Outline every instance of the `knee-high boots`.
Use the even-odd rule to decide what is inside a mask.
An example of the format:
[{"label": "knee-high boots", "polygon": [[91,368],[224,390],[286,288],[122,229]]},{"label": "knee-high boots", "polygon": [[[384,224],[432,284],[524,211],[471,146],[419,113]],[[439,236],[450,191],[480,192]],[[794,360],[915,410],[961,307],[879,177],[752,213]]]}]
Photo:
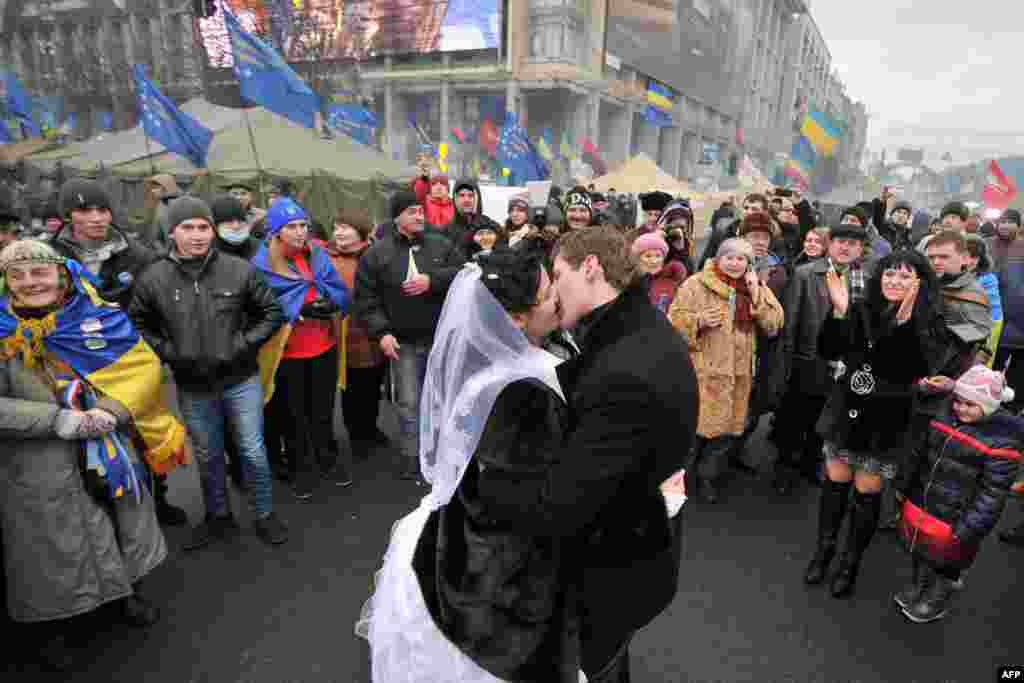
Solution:
[{"label": "knee-high boots", "polygon": [[846,546],[844,547],[837,572],[832,581],[831,590],[833,597],[842,598],[853,594],[864,551],[869,546],[877,528],[881,506],[881,493],[862,493],[855,490],[852,497],[851,516]]},{"label": "knee-high boots", "polygon": [[819,526],[816,553],[805,571],[804,580],[807,585],[816,585],[823,582],[829,565],[835,555],[837,539],[848,504],[851,482],[835,482],[826,478],[822,483],[819,504]]}]

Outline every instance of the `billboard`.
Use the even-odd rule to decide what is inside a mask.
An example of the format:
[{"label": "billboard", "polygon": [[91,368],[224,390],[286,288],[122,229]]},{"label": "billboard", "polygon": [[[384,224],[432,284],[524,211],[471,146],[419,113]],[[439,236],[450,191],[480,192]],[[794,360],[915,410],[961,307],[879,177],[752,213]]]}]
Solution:
[{"label": "billboard", "polygon": [[[220,0],[237,15],[243,27],[256,33],[280,51],[287,61],[360,60],[386,55],[487,50],[500,48],[502,33],[502,0]],[[230,66],[230,55],[224,56],[226,35],[222,16],[219,11],[214,17],[200,20],[200,30],[212,66]]]}]

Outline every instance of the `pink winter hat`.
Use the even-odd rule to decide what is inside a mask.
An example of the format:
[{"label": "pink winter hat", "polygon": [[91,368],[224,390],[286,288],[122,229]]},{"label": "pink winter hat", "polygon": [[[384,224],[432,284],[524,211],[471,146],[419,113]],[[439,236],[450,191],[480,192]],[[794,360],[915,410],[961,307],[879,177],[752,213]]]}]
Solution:
[{"label": "pink winter hat", "polygon": [[1005,376],[1001,373],[990,369],[982,365],[977,365],[972,367],[957,380],[954,390],[955,395],[963,399],[979,404],[982,408],[984,415],[989,416],[996,412],[1002,403],[1012,401],[1015,395],[1013,390],[1006,385]]},{"label": "pink winter hat", "polygon": [[659,251],[663,257],[667,257],[669,250],[668,244],[660,232],[651,232],[638,237],[633,243],[631,249],[631,253],[634,258],[637,258],[645,252],[650,250]]}]

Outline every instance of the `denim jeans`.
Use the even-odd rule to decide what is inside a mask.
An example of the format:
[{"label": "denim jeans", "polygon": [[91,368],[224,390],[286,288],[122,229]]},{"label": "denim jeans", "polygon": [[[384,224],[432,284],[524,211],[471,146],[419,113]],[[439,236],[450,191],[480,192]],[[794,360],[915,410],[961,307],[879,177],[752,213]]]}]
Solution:
[{"label": "denim jeans", "polygon": [[244,477],[252,510],[261,518],[272,511],[271,476],[263,436],[263,391],[258,377],[252,377],[240,383],[214,393],[193,392],[186,389],[179,389],[179,403],[200,468],[200,475],[207,514],[221,516],[229,514],[224,446],[226,424],[230,427],[242,461]]},{"label": "denim jeans", "polygon": [[401,342],[398,359],[391,362],[392,380],[394,384],[395,405],[400,429],[400,441],[399,446],[402,457],[418,458],[420,402],[432,340],[416,342]]}]

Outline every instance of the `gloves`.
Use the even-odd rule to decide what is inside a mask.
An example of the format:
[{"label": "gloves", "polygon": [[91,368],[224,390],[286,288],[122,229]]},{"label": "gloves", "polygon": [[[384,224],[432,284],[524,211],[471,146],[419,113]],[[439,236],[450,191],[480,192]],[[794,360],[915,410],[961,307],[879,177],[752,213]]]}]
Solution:
[{"label": "gloves", "polygon": [[340,309],[334,302],[324,298],[319,298],[311,302],[303,305],[300,311],[300,315],[304,318],[319,320],[330,320],[338,313]]},{"label": "gloves", "polygon": [[94,438],[113,430],[116,425],[116,418],[105,411],[94,409],[87,412],[75,410],[60,410],[55,420],[54,427],[56,433],[61,439],[70,440],[78,440]]}]

